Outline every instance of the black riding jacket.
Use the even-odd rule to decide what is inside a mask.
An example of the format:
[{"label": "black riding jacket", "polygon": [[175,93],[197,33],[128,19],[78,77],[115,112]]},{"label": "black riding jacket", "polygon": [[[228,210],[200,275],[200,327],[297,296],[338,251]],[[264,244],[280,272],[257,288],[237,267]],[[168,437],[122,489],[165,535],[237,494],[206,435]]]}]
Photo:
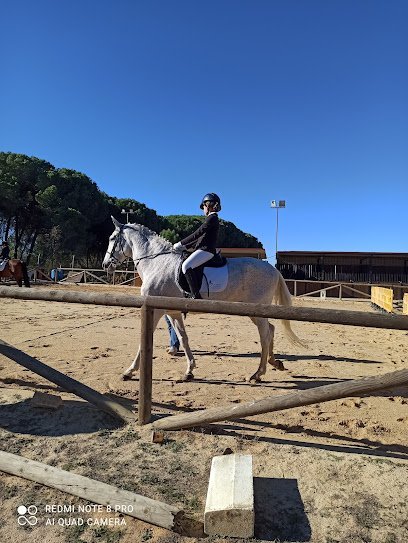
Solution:
[{"label": "black riding jacket", "polygon": [[219,232],[219,221],[217,213],[211,212],[205,219],[202,225],[193,233],[180,241],[186,248],[192,247],[194,250],[201,249],[209,252],[216,253],[218,230]]},{"label": "black riding jacket", "polygon": [[0,259],[5,260],[10,258],[10,250],[8,246],[6,246],[2,248],[0,256]]}]

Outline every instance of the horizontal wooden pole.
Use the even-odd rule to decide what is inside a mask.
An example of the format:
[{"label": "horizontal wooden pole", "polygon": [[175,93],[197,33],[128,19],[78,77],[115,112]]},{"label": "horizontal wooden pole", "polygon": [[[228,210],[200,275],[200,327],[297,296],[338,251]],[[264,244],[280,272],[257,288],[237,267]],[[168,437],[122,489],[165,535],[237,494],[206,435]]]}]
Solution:
[{"label": "horizontal wooden pole", "polygon": [[112,416],[126,423],[133,423],[137,421],[137,416],[119,403],[109,398],[78,381],[56,370],[4,341],[0,340],[0,354],[8,358],[59,386],[68,392],[72,393],[86,400]]},{"label": "horizontal wooden pole", "polygon": [[313,322],[392,329],[408,330],[408,318],[403,315],[387,315],[357,311],[338,310],[302,307],[269,305],[238,302],[233,302],[206,300],[196,300],[180,298],[146,296],[146,305],[159,309],[171,309],[186,312],[218,313],[223,314],[260,317],[287,320]]},{"label": "horizontal wooden pole", "polygon": [[76,303],[98,305],[106,305],[124,307],[133,307],[140,308],[144,302],[144,297],[120,293],[116,294],[107,293],[81,292],[75,290],[48,288],[39,288],[25,289],[17,287],[0,287],[0,297],[4,297],[16,299],[29,300],[35,300],[55,302]]},{"label": "horizontal wooden pole", "polygon": [[23,289],[16,287],[1,287],[0,292],[0,297],[5,297],[21,299],[50,301],[130,307],[141,307],[145,302],[147,306],[157,309],[170,309],[183,312],[214,313],[288,320],[325,323],[391,329],[408,330],[408,318],[404,315],[387,315],[357,311],[353,311],[260,304],[209,300],[198,300],[157,296],[146,296],[146,297],[121,294],[96,293],[48,289]]},{"label": "horizontal wooden pole", "polygon": [[323,402],[364,394],[379,390],[408,384],[408,368],[379,376],[375,376],[332,384],[278,396],[269,396],[263,399],[242,404],[208,409],[186,414],[170,416],[155,422],[152,427],[156,430],[172,430],[203,425],[215,422],[245,417]]},{"label": "horizontal wooden pole", "polygon": [[0,470],[6,473],[33,481],[101,505],[111,506],[114,511],[116,507],[119,511],[125,506],[127,515],[170,530],[175,527],[176,516],[181,510],[166,504],[83,476],[56,468],[49,465],[6,452],[0,451]]}]

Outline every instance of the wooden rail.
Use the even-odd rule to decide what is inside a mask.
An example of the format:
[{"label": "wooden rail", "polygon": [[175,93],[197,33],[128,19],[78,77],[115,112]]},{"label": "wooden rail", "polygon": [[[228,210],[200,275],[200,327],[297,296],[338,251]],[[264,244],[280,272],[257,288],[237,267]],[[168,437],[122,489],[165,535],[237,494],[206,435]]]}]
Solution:
[{"label": "wooden rail", "polygon": [[63,388],[64,390],[84,399],[96,406],[98,408],[108,413],[115,418],[127,423],[136,422],[137,418],[132,412],[114,400],[107,397],[93,389],[74,379],[69,377],[9,344],[0,339],[0,354],[12,360],[18,364],[41,376],[51,382]]},{"label": "wooden rail", "polygon": [[[113,511],[122,511],[124,506],[126,507],[126,514],[149,523],[171,530],[177,527],[177,518],[181,511],[177,508],[155,500],[101,482],[36,461],[6,452],[0,451],[0,470],[6,473],[27,479],[87,500],[91,502],[111,507]],[[32,538],[23,538],[26,542]]]},{"label": "wooden rail", "polygon": [[172,430],[207,424],[214,422],[227,420],[250,416],[318,403],[359,395],[379,390],[408,384],[408,369],[405,369],[377,376],[348,381],[317,387],[304,391],[299,391],[277,396],[270,396],[259,400],[237,405],[232,405],[202,410],[192,413],[170,416],[158,421],[153,424],[154,429],[163,430]]}]

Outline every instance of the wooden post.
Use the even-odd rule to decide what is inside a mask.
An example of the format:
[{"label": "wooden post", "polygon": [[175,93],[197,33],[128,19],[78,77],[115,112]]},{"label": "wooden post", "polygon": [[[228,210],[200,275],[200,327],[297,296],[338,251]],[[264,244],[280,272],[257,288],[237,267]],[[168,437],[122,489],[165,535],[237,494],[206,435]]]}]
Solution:
[{"label": "wooden post", "polygon": [[0,353],[8,358],[61,387],[65,390],[78,396],[86,400],[105,412],[126,423],[135,422],[137,417],[129,410],[120,404],[78,381],[71,378],[14,347],[0,340]]},{"label": "wooden post", "polygon": [[242,404],[201,410],[193,413],[170,416],[155,422],[152,427],[156,430],[171,430],[208,424],[214,422],[240,418],[265,413],[329,401],[346,397],[355,396],[387,388],[408,384],[408,368],[379,376],[375,376],[317,387],[307,390],[275,396],[269,396],[260,400]]},{"label": "wooden post", "polygon": [[151,415],[152,393],[152,373],[153,351],[153,327],[154,309],[144,304],[141,310],[141,339],[140,344],[141,348],[140,355],[140,370],[139,393],[139,423],[141,426],[150,422]]},{"label": "wooden post", "polygon": [[297,297],[297,280],[294,280],[294,297]]},{"label": "wooden post", "polygon": [[342,300],[342,285],[340,282],[339,289],[339,299]]},{"label": "wooden post", "polygon": [[[112,514],[106,516],[113,516],[116,511],[121,511],[125,505],[126,514],[154,525],[171,530],[177,527],[177,515],[181,511],[177,508],[163,503],[110,485],[90,478],[56,468],[49,465],[18,456],[7,452],[0,451],[0,470],[6,473],[33,481],[87,500],[90,502],[112,507]],[[23,538],[28,541],[31,537]]]}]

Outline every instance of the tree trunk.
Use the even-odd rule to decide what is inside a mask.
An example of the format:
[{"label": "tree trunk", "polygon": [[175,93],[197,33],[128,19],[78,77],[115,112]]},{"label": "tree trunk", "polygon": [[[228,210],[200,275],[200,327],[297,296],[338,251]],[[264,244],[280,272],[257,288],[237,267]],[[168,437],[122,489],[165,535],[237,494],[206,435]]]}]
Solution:
[{"label": "tree trunk", "polygon": [[26,260],[26,263],[28,266],[31,259],[34,248],[38,236],[38,232],[39,231],[35,230],[33,235],[31,239],[29,250]]}]

